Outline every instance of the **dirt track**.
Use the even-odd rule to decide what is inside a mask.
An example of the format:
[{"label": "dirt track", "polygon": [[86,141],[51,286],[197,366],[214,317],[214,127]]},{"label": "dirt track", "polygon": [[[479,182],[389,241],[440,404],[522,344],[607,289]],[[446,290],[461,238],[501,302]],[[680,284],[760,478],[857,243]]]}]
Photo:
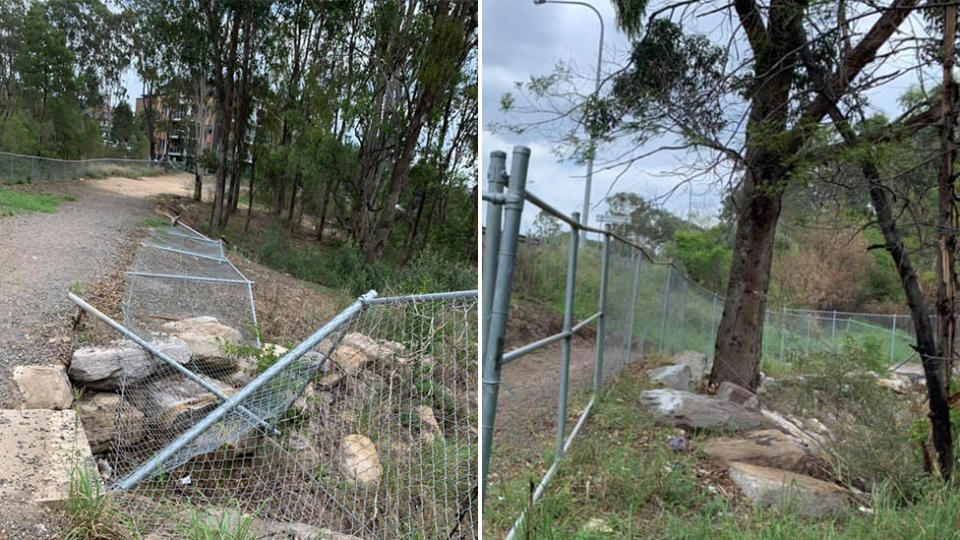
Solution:
[{"label": "dirt track", "polygon": [[171,175],[139,179],[111,178],[40,184],[26,189],[75,197],[75,201],[64,202],[57,213],[51,214],[34,213],[0,218],[0,408],[18,407],[19,397],[10,376],[13,366],[28,364],[49,364],[56,361],[59,347],[67,346],[66,323],[73,309],[65,294],[76,284],[82,288],[117,267],[120,247],[152,211],[151,196],[161,193],[189,193],[190,179],[187,175]]}]

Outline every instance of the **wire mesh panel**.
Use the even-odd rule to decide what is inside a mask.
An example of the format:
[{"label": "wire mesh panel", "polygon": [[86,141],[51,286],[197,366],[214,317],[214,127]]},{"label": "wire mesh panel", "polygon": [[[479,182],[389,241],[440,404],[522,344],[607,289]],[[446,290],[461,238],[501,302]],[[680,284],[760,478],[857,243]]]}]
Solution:
[{"label": "wire mesh panel", "polygon": [[151,228],[150,236],[143,241],[128,272],[123,307],[126,326],[141,334],[170,331],[170,325],[176,321],[198,317],[213,317],[220,323],[240,332],[243,344],[257,344],[255,309],[253,305],[251,283],[225,257],[220,242],[211,240],[185,226]]},{"label": "wire mesh panel", "polygon": [[[132,489],[117,492],[120,503],[143,534],[182,538],[192,521],[246,520],[252,533],[307,538],[337,532],[368,538],[476,538],[477,523],[477,313],[475,292],[434,299],[409,297],[368,304],[335,327],[328,337],[304,354],[289,353],[290,360],[279,360],[270,350],[221,359],[217,366],[195,361],[186,366],[229,397],[247,384],[247,396],[223,407],[218,398],[167,365],[145,377],[125,377],[118,411],[118,431],[112,455],[113,467],[121,479],[144,467],[145,462],[165,449],[177,448]],[[171,444],[217,410],[226,411],[181,447]],[[282,369],[265,372],[275,361]]]}]

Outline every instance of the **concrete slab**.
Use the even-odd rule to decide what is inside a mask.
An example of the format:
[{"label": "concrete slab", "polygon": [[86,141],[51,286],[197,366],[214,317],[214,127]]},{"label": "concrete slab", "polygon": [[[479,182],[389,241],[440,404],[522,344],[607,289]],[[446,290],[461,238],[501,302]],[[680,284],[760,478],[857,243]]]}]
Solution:
[{"label": "concrete slab", "polygon": [[0,410],[0,502],[18,501],[54,504],[68,497],[71,473],[77,464],[93,464],[87,439],[74,410],[8,410]]}]

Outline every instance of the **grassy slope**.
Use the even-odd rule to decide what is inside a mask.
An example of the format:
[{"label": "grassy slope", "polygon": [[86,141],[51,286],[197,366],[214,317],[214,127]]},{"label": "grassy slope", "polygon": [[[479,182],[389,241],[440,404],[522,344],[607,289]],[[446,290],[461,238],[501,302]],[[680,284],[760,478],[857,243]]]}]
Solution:
[{"label": "grassy slope", "polygon": [[[960,538],[960,491],[934,487],[925,488],[916,503],[905,506],[882,493],[876,497],[872,514],[854,510],[848,515],[833,519],[807,520],[790,515],[754,510],[741,498],[725,473],[696,450],[708,435],[694,434],[687,443],[691,451],[679,453],[667,448],[666,439],[678,430],[654,425],[651,418],[637,405],[637,395],[649,386],[640,363],[633,364],[608,387],[548,489],[534,509],[529,538],[678,538],[689,539],[710,538],[817,539],[821,538],[880,539]],[[519,452],[501,446],[495,450],[491,467],[494,476],[484,506],[484,538],[503,537],[521,511],[526,508],[531,482],[537,483],[546,469],[511,458]],[[590,531],[586,524],[595,517],[605,521],[607,532]],[[544,443],[545,463],[549,463],[551,443]],[[518,538],[525,538],[526,529],[521,529]]]}]

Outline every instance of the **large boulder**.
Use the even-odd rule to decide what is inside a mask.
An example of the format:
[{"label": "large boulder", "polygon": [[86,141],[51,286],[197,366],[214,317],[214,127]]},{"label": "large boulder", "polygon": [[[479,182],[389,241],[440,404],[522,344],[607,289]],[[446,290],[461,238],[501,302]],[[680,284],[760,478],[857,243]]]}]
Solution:
[{"label": "large boulder", "polygon": [[672,365],[648,370],[648,375],[651,381],[672,389],[686,391],[690,391],[693,389],[692,378],[692,374],[689,366],[681,364],[679,365]]},{"label": "large boulder", "polygon": [[[160,428],[179,431],[188,427],[207,414],[220,403],[220,399],[195,382],[178,373],[150,381],[127,393],[129,398],[148,419]],[[227,397],[237,392],[234,388],[218,380],[200,375],[200,377]]]},{"label": "large boulder", "polygon": [[732,402],[742,406],[747,409],[755,412],[759,412],[760,408],[759,400],[755,394],[744,388],[734,383],[727,381],[723,381],[720,385],[716,392],[715,397],[720,400]]},{"label": "large boulder", "polygon": [[[153,374],[166,363],[131,341],[123,340],[106,347],[85,347],[75,351],[68,372],[71,379],[90,389],[99,390],[116,390],[123,384],[133,384]],[[151,341],[151,345],[178,363],[185,364],[190,360],[190,349],[185,342],[174,337],[165,337]]]},{"label": "large boulder", "polygon": [[705,355],[699,352],[693,351],[686,351],[675,356],[672,360],[673,365],[685,365],[689,367],[692,379],[695,386],[709,375],[712,368],[712,361]]},{"label": "large boulder", "polygon": [[74,397],[74,393],[65,370],[62,366],[43,366],[29,365],[15,367],[13,371],[13,377],[21,393],[23,409],[46,409],[59,410],[71,408]]},{"label": "large boulder", "polygon": [[144,414],[127,401],[120,407],[120,395],[110,392],[89,392],[82,395],[76,402],[74,407],[83,427],[93,453],[99,453],[107,450],[112,447],[119,428],[122,428],[123,439],[122,444],[130,445],[140,441],[145,433],[146,424]]},{"label": "large boulder", "polygon": [[775,429],[769,429],[745,433],[739,438],[720,437],[707,440],[702,449],[704,453],[724,463],[739,462],[786,470],[794,472],[803,472],[808,461],[808,453],[801,442],[795,438]]},{"label": "large boulder", "polygon": [[730,478],[737,484],[743,494],[755,504],[761,507],[779,510],[790,510],[799,515],[813,517],[839,513],[848,507],[850,500],[845,490],[833,484],[819,480],[809,476],[797,474],[788,471],[743,463],[730,463]]},{"label": "large boulder", "polygon": [[229,362],[229,355],[223,353],[222,348],[224,344],[235,346],[241,344],[242,336],[238,330],[222,324],[215,317],[201,316],[166,323],[162,326],[163,330],[179,338],[188,344],[193,356],[199,359],[206,359],[209,363],[210,359],[218,359],[224,362]]},{"label": "large boulder", "polygon": [[753,430],[767,426],[765,419],[760,415],[732,402],[718,400],[712,397],[671,389],[658,389],[641,392],[640,404],[650,412],[658,423],[692,429],[717,429],[735,431]]},{"label": "large boulder", "polygon": [[377,450],[373,442],[365,436],[357,434],[352,434],[345,436],[341,443],[341,467],[344,474],[350,483],[362,486],[378,482],[382,471]]}]

